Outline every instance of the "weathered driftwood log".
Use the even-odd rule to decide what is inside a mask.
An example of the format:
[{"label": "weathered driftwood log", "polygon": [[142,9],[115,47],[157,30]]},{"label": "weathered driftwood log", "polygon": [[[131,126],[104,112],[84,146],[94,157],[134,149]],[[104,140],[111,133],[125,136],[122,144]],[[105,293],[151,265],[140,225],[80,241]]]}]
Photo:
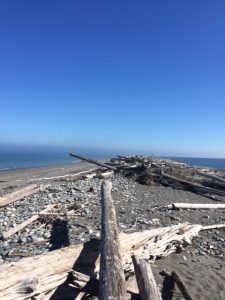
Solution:
[{"label": "weathered driftwood log", "polygon": [[215,229],[225,228],[225,224],[213,224],[215,225],[211,225],[203,226],[202,230],[206,230]]},{"label": "weathered driftwood log", "polygon": [[[22,223],[11,229],[7,231],[2,233],[2,238],[5,239],[9,238],[12,235],[22,230],[27,226],[38,219],[39,218],[39,214],[31,217]],[[46,213],[54,208],[57,205],[49,205],[48,207],[41,211],[41,213]]]},{"label": "weathered driftwood log", "polygon": [[182,179],[175,176],[170,175],[163,172],[162,171],[162,175],[164,178],[179,182],[180,183],[184,184],[190,187],[197,192],[204,193],[214,194],[216,195],[225,196],[225,192],[221,190],[215,189],[208,187],[203,186],[200,184],[191,182],[187,180]]},{"label": "weathered driftwood log", "polygon": [[69,153],[70,156],[77,158],[81,160],[86,161],[93,164],[109,169],[113,170],[115,171],[116,169],[117,168],[103,163],[98,162],[98,161],[87,158],[74,153]]},{"label": "weathered driftwood log", "polygon": [[85,292],[90,294],[93,295],[98,295],[99,287],[99,281],[97,278],[91,277],[82,273],[73,270],[72,269],[70,273],[72,281],[71,279],[71,281],[74,286],[75,287],[80,290],[85,290]]},{"label": "weathered driftwood log", "polygon": [[101,204],[102,208],[101,225],[101,249],[100,272],[99,297],[100,300],[116,299],[121,300],[126,300],[127,298],[126,285],[123,266],[122,259],[120,251],[119,236],[117,225],[115,209],[111,194],[112,183],[106,180],[102,182],[101,193]]},{"label": "weathered driftwood log", "polygon": [[132,256],[134,267],[137,284],[139,289],[139,293],[141,297],[142,300],[159,300],[163,299],[161,297],[157,286],[152,272],[151,267],[147,260],[143,259],[139,260],[137,256]]},{"label": "weathered driftwood log", "polygon": [[49,185],[41,185],[31,184],[33,185],[29,185],[29,186],[19,190],[11,193],[4,196],[0,197],[0,207],[3,207],[18,200],[23,199],[23,198],[31,195],[45,189],[49,187]]},{"label": "weathered driftwood log", "polygon": [[91,173],[97,170],[97,168],[91,168],[93,169],[88,169],[90,170],[80,172],[73,174],[60,175],[51,177],[45,177],[29,179],[29,181],[33,181],[48,180],[52,180],[65,178],[69,177],[70,178],[74,178],[85,175],[86,174],[87,174]]},{"label": "weathered driftwood log", "polygon": [[225,209],[225,204],[203,204],[197,203],[199,204],[194,203],[196,204],[188,203],[172,203],[172,204],[171,208],[174,209]]},{"label": "weathered driftwood log", "polygon": [[[74,264],[82,251],[83,245],[74,245],[40,255],[21,259],[17,262],[5,263],[0,266],[0,300],[14,300],[29,299],[34,296],[36,300],[44,299],[47,300],[66,279]],[[201,225],[190,225],[185,223],[172,226],[159,228],[141,232],[137,232],[130,234],[121,233],[119,237],[120,238],[121,252],[123,260],[123,265],[127,270],[127,265],[132,269],[131,255],[136,255],[141,258],[152,258],[152,262],[157,257],[165,257],[172,253],[177,251],[177,248],[181,249],[182,246],[186,246],[194,236],[197,236],[199,231],[203,228]],[[38,283],[35,291],[28,296],[20,293],[21,287],[21,282],[28,277],[34,277],[38,279]],[[96,271],[100,270],[98,262],[96,265]],[[93,254],[98,251],[93,247]]]},{"label": "weathered driftwood log", "polygon": [[214,175],[199,171],[197,171],[197,174],[207,178],[213,179],[213,180],[221,182],[225,184],[225,179],[222,178]]}]

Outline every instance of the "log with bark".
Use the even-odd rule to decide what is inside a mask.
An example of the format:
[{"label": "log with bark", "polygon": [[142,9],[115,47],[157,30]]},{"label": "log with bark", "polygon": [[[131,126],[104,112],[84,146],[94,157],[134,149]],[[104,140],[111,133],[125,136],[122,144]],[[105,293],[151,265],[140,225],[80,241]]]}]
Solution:
[{"label": "log with bark", "polygon": [[18,200],[20,200],[26,197],[36,193],[45,189],[49,187],[51,185],[39,185],[33,184],[21,189],[11,193],[4,196],[0,197],[0,207],[3,207]]}]

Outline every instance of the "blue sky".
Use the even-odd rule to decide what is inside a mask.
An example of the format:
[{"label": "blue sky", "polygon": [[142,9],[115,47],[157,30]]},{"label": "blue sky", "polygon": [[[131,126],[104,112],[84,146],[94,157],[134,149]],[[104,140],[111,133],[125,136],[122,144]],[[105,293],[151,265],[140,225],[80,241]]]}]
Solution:
[{"label": "blue sky", "polygon": [[193,0],[103,1],[83,0],[77,1],[19,0],[0,0],[0,143],[29,144],[68,145],[76,147],[89,147],[126,150],[166,155],[181,155],[211,157],[225,157],[225,0]]}]

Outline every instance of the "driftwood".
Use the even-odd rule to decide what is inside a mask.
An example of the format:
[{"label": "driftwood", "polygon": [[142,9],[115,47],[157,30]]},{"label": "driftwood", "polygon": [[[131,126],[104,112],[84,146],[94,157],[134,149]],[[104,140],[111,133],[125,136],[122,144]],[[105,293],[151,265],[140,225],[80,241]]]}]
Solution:
[{"label": "driftwood", "polygon": [[117,168],[103,163],[98,162],[98,161],[87,158],[74,153],[69,153],[70,156],[77,158],[83,161],[86,161],[93,164],[109,169],[113,170],[114,172],[116,169]]},{"label": "driftwood", "polygon": [[0,207],[3,207],[18,200],[22,199],[25,197],[29,196],[45,189],[49,187],[50,185],[41,185],[32,184],[32,185],[11,193],[4,196],[0,197]]},{"label": "driftwood", "polygon": [[102,245],[101,250],[100,273],[99,295],[99,299],[102,300],[112,299],[125,300],[127,299],[126,286],[124,271],[122,263],[122,259],[120,251],[119,237],[117,225],[116,220],[116,214],[114,204],[111,195],[112,183],[106,180],[102,182],[101,193],[101,203],[102,207],[101,228],[101,241]]},{"label": "driftwood", "polygon": [[86,171],[79,172],[74,174],[69,174],[56,176],[50,177],[44,177],[31,179],[28,181],[33,181],[48,180],[52,180],[66,178],[68,177],[71,178],[82,176],[86,174],[92,173],[93,172],[97,170],[97,168],[93,168],[91,169],[90,169]]},{"label": "driftwood", "polygon": [[202,230],[206,230],[215,229],[225,228],[225,224],[214,224],[216,225],[211,225],[203,226]]},{"label": "driftwood", "polygon": [[152,272],[151,267],[147,260],[141,259],[139,260],[136,256],[132,256],[134,266],[136,279],[139,290],[139,294],[140,294],[142,300],[159,300],[163,299],[161,297],[157,286]]},{"label": "driftwood", "polygon": [[[18,300],[27,299],[33,297],[37,300],[44,299],[46,300],[51,298],[51,296],[62,283],[66,280],[71,269],[82,251],[83,245],[75,245],[36,256],[24,258],[17,262],[5,263],[0,266],[0,300]],[[189,244],[194,236],[198,235],[198,232],[204,228],[200,225],[192,225],[185,223],[168,227],[163,227],[146,231],[129,234],[121,233],[119,237],[120,238],[121,252],[123,260],[123,265],[126,270],[129,266],[132,269],[131,255],[136,255],[141,258],[154,259],[158,257],[164,257],[176,251]],[[21,282],[28,277],[34,277],[38,279],[38,283],[35,291],[28,295],[20,294]],[[98,262],[96,265],[96,271],[100,270]],[[96,253],[96,248],[93,248],[93,253]]]},{"label": "driftwood", "polygon": [[[39,215],[34,215],[22,223],[11,229],[7,231],[2,233],[2,238],[5,239],[9,238],[12,235],[20,231],[30,224],[35,221],[39,218]],[[54,208],[57,205],[49,205],[48,207],[41,211],[41,213],[46,213],[50,210]]]},{"label": "driftwood", "polygon": [[204,193],[214,194],[216,195],[225,196],[225,191],[220,190],[211,188],[209,187],[202,186],[201,184],[191,182],[187,180],[182,179],[175,176],[170,175],[162,172],[162,176],[167,179],[173,180],[173,181],[181,183],[186,185],[193,189],[197,192]]},{"label": "driftwood", "polygon": [[200,204],[184,203],[174,203],[170,206],[173,209],[225,209],[225,204],[202,204],[198,203]]},{"label": "driftwood", "polygon": [[225,184],[225,179],[222,178],[214,175],[199,171],[197,171],[197,174],[207,178],[209,178],[213,180],[221,182]]}]

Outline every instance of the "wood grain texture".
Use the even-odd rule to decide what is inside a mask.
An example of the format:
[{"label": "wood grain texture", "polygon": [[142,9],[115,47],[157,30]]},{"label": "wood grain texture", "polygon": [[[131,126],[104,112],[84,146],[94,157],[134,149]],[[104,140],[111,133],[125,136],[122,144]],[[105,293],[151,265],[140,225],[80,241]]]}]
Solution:
[{"label": "wood grain texture", "polygon": [[122,257],[120,251],[119,237],[116,219],[116,214],[114,205],[113,200],[111,195],[112,183],[106,180],[102,182],[101,193],[101,200],[102,210],[101,227],[102,225],[101,234],[101,240],[102,246],[101,250],[100,271],[99,298],[101,300],[107,300],[111,299],[120,300],[126,300],[127,298],[126,285],[122,261]]}]

